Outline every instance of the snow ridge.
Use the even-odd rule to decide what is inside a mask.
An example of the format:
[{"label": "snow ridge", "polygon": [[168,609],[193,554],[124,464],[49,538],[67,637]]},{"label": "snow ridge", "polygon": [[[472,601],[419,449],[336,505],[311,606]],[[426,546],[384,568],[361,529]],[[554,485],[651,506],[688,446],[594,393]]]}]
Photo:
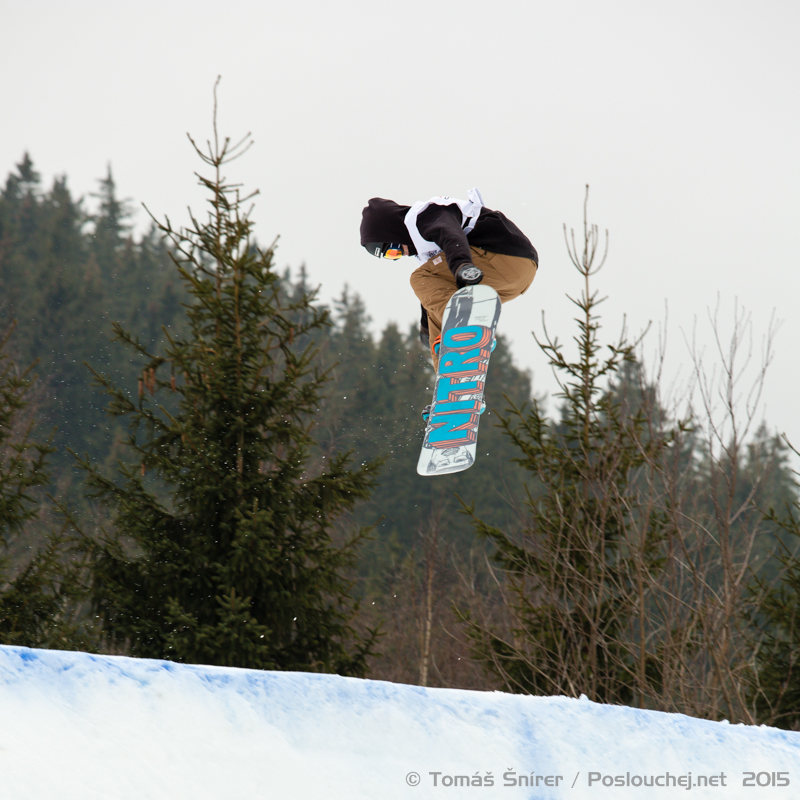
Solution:
[{"label": "snow ridge", "polygon": [[560,697],[532,697],[492,692],[433,689],[318,674],[277,672],[185,665],[162,661],[0,646],[0,798],[106,798],[140,800],[144,798],[274,798],[311,799],[487,797],[553,799],[660,798],[691,790],[691,798],[792,798],[800,796],[800,733],[715,722]]}]

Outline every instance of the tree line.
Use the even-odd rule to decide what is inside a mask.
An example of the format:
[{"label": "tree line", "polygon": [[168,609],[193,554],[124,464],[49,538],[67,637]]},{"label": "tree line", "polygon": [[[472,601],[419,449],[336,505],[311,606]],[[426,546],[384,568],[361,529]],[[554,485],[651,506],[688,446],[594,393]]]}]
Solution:
[{"label": "tree line", "polygon": [[[331,309],[319,303],[302,268],[295,278],[276,268],[274,250],[259,246],[242,190],[225,182],[224,164],[239,152],[224,139],[217,149],[200,150],[211,213],[180,230],[156,220],[147,235],[134,237],[110,170],[100,183],[95,212],[88,213],[60,177],[45,191],[28,155],[10,174],[0,197],[0,316],[5,331],[0,366],[0,643],[78,649],[267,669],[315,670],[437,685],[576,696],[709,717],[798,727],[800,680],[794,668],[800,567],[795,555],[800,513],[786,442],[731,406],[717,419],[704,394],[714,390],[698,358],[694,363],[701,401],[696,408],[669,407],[626,335],[605,343],[594,290],[599,233],[585,220],[583,245],[569,250],[581,281],[575,357],[555,339],[539,342],[561,384],[550,413],[526,372],[517,368],[502,336],[491,360],[489,410],[481,422],[481,458],[465,473],[425,481],[414,472],[423,429],[419,413],[433,387],[431,366],[415,332],[389,324],[376,338],[360,297],[346,288]],[[721,374],[735,381],[737,364],[725,363]]]}]

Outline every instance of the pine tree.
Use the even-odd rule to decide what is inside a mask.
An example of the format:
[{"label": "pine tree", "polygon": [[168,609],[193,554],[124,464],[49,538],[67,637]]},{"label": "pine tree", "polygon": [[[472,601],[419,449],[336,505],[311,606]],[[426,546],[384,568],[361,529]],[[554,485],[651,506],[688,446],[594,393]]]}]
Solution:
[{"label": "pine tree", "polygon": [[51,445],[32,440],[33,419],[26,419],[29,393],[33,384],[32,366],[21,370],[6,351],[13,329],[13,325],[0,341],[0,644],[68,649],[90,646],[72,613],[80,594],[79,565],[69,561],[69,539],[62,528],[45,533],[42,545],[31,529],[39,520],[42,511],[37,491],[48,483],[47,458],[53,450]]},{"label": "pine tree", "polygon": [[752,685],[750,696],[759,722],[786,729],[800,730],[800,544],[800,504],[796,499],[791,503],[786,503],[784,514],[771,507],[765,517],[785,534],[778,559],[781,565],[780,581],[776,585],[763,577],[754,577],[749,588],[756,605],[753,618],[756,646]]},{"label": "pine tree", "polygon": [[37,234],[41,221],[39,176],[27,151],[22,161],[16,165],[16,172],[9,175],[5,186],[0,195],[0,314],[6,318],[6,324],[11,324],[11,320],[33,316],[34,308],[18,308],[20,301],[28,300],[39,276],[31,264],[42,257],[43,244]]},{"label": "pine tree", "polygon": [[32,366],[27,369],[20,369],[6,351],[15,326],[11,326],[0,342],[0,453],[3,457],[0,461],[0,542],[6,548],[13,537],[21,532],[28,523],[37,517],[39,509],[35,491],[48,482],[46,459],[53,449],[49,445],[31,441],[32,424],[23,418],[27,405],[27,397],[33,383]]},{"label": "pine tree", "polygon": [[477,657],[513,691],[547,694],[586,695],[599,702],[644,704],[651,684],[658,679],[657,666],[646,640],[642,587],[659,568],[664,519],[640,498],[636,478],[669,442],[665,435],[648,431],[648,408],[633,409],[619,385],[635,362],[635,346],[623,333],[617,342],[602,347],[597,306],[601,300],[589,280],[603,265],[595,262],[599,242],[598,231],[584,219],[584,248],[581,254],[572,242],[569,256],[584,281],[581,297],[572,300],[578,308],[577,359],[571,360],[557,339],[546,338],[540,345],[559,380],[560,420],[548,420],[537,401],[527,414],[517,409],[503,419],[503,428],[518,450],[517,463],[530,473],[525,526],[519,534],[491,526],[475,517],[478,533],[495,547],[494,560],[507,580],[504,587],[510,620],[507,632],[463,614]]},{"label": "pine tree", "polygon": [[64,176],[56,179],[49,191],[42,191],[32,161],[28,157],[14,169],[0,195],[0,320],[19,320],[13,342],[20,364],[37,361],[42,387],[37,413],[43,425],[56,430],[52,441],[56,449],[49,460],[53,483],[71,494],[70,502],[77,501],[77,471],[67,448],[89,452],[93,460],[105,462],[121,433],[104,411],[102,397],[93,389],[86,361],[119,383],[135,382],[138,368],[126,354],[111,349],[112,319],[120,320],[150,347],[158,347],[164,338],[162,326],[174,330],[183,313],[180,303],[185,299],[181,288],[171,282],[174,271],[161,235],[148,234],[137,242],[128,234],[126,202],[118,200],[110,172],[101,182],[97,212],[87,216],[79,201],[73,201]]},{"label": "pine tree", "polygon": [[174,241],[174,262],[192,301],[187,306],[189,334],[170,338],[163,355],[155,355],[117,325],[117,337],[144,357],[138,400],[106,378],[97,378],[111,397],[110,412],[129,421],[128,449],[135,461],[120,466],[117,481],[110,480],[83,458],[90,491],[112,509],[115,527],[99,539],[84,539],[91,560],[93,605],[103,624],[108,643],[138,656],[233,666],[363,674],[375,638],[374,631],[358,637],[350,623],[357,609],[347,577],[363,530],[337,543],[336,519],[372,490],[374,464],[351,469],[347,455],[332,455],[323,471],[310,471],[313,417],[320,404],[324,373],[316,366],[313,342],[299,351],[295,343],[323,330],[328,317],[307,294],[288,303],[282,300],[282,283],[273,266],[273,252],[254,246],[246,196],[222,177],[221,167],[247,150],[246,139],[236,145],[217,139],[215,113],[213,142],[206,152],[194,147],[213,175],[199,180],[209,194],[210,213],[204,223],[193,217],[190,229],[178,233],[168,222],[158,227]]}]

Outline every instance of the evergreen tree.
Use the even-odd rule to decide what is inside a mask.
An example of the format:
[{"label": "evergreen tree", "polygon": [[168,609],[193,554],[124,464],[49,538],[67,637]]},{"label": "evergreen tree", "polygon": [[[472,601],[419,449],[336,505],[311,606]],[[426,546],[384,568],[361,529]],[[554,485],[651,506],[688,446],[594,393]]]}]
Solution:
[{"label": "evergreen tree", "polygon": [[756,642],[751,697],[759,722],[791,730],[800,730],[800,503],[795,499],[793,503],[787,504],[785,513],[779,514],[772,507],[766,515],[766,519],[777,526],[785,534],[778,559],[782,567],[778,585],[763,576],[753,578],[750,596],[756,600],[756,609],[753,618]]},{"label": "evergreen tree", "polygon": [[39,212],[40,177],[33,167],[33,163],[26,151],[22,161],[16,165],[16,172],[10,174],[0,197],[0,313],[9,325],[14,318],[26,319],[34,310],[29,307],[18,308],[19,304],[30,298],[36,286],[38,274],[30,268],[31,262],[41,258],[43,244],[36,235],[41,216]]},{"label": "evergreen tree", "polygon": [[[6,351],[13,326],[0,341],[0,643],[34,647],[85,648],[89,645],[73,615],[75,603],[79,596],[79,566],[69,562],[68,539],[62,530],[46,533],[43,544],[34,548],[31,542],[39,538],[33,535],[32,528],[40,520],[41,508],[37,491],[49,481],[46,462],[53,447],[32,440],[33,420],[26,418],[28,398],[33,382],[31,367],[22,371]],[[22,553],[16,558],[10,557],[15,550]]]},{"label": "evergreen tree", "polygon": [[641,497],[637,477],[667,444],[669,438],[648,425],[652,411],[642,402],[647,394],[639,394],[633,409],[630,391],[620,387],[635,361],[634,346],[622,333],[619,341],[604,348],[599,339],[600,325],[596,310],[601,298],[590,287],[590,278],[603,264],[595,264],[598,242],[597,228],[584,221],[585,244],[582,255],[572,246],[569,254],[583,281],[583,293],[573,301],[578,308],[577,360],[570,360],[559,340],[547,338],[540,345],[559,380],[560,420],[549,421],[536,401],[527,414],[515,408],[501,423],[519,453],[515,461],[531,474],[524,529],[518,534],[475,519],[478,533],[495,547],[493,558],[506,578],[504,590],[510,619],[508,632],[463,615],[478,658],[511,690],[541,694],[587,695],[597,702],[644,704],[651,684],[658,679],[657,663],[647,644],[642,588],[660,565],[659,545],[664,536],[664,518]]},{"label": "evergreen tree", "polygon": [[0,197],[0,319],[19,321],[14,344],[22,364],[38,361],[42,387],[38,413],[42,423],[55,429],[51,467],[54,483],[75,496],[71,486],[74,464],[67,448],[90,453],[93,459],[105,463],[121,431],[104,412],[101,398],[91,385],[91,374],[83,362],[89,362],[121,383],[135,381],[138,368],[122,349],[111,349],[112,319],[122,320],[145,344],[156,348],[164,338],[162,327],[174,330],[182,318],[182,289],[173,282],[167,248],[161,236],[152,231],[137,242],[129,235],[126,204],[118,199],[111,171],[100,183],[98,209],[88,216],[70,194],[65,177],[56,178],[51,189],[43,192],[29,156],[12,172]]},{"label": "evergreen tree", "polygon": [[121,249],[130,226],[126,221],[130,214],[126,201],[118,199],[116,187],[111,168],[110,163],[107,168],[106,177],[98,180],[100,191],[92,195],[99,200],[98,211],[90,217],[94,223],[93,242],[93,247],[100,253],[106,252],[115,253]]},{"label": "evergreen tree", "polygon": [[[82,459],[91,493],[112,507],[115,527],[100,539],[84,539],[91,561],[93,603],[110,643],[135,655],[231,666],[363,674],[376,634],[357,635],[351,625],[356,609],[345,574],[352,565],[363,531],[335,543],[337,518],[371,491],[373,463],[350,469],[347,455],[332,454],[323,470],[311,471],[312,421],[320,403],[324,375],[316,365],[313,342],[299,351],[296,344],[324,328],[327,316],[307,295],[282,304],[282,281],[273,268],[273,251],[254,247],[251,222],[237,187],[225,183],[220,169],[247,148],[218,142],[205,153],[194,147],[214,176],[199,179],[209,194],[210,211],[206,223],[193,218],[191,229],[176,233],[168,223],[159,227],[174,241],[176,265],[192,301],[187,307],[189,334],[170,337],[163,355],[156,355],[117,325],[117,337],[145,359],[137,400],[106,378],[97,377],[111,397],[110,412],[129,421],[130,434],[125,443],[136,462],[122,465],[116,482]],[[167,399],[156,406],[156,395]]]}]

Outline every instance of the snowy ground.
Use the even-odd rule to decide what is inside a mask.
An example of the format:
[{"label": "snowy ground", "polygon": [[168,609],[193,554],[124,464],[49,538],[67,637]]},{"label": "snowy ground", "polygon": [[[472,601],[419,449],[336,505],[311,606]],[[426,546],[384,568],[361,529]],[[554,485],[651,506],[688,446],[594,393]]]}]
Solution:
[{"label": "snowy ground", "polygon": [[800,798],[800,734],[697,720],[682,716],[600,705],[584,700],[421,688],[333,676],[189,666],[157,661],[0,647],[0,798],[96,799],[297,798],[490,798],[721,798]]}]

